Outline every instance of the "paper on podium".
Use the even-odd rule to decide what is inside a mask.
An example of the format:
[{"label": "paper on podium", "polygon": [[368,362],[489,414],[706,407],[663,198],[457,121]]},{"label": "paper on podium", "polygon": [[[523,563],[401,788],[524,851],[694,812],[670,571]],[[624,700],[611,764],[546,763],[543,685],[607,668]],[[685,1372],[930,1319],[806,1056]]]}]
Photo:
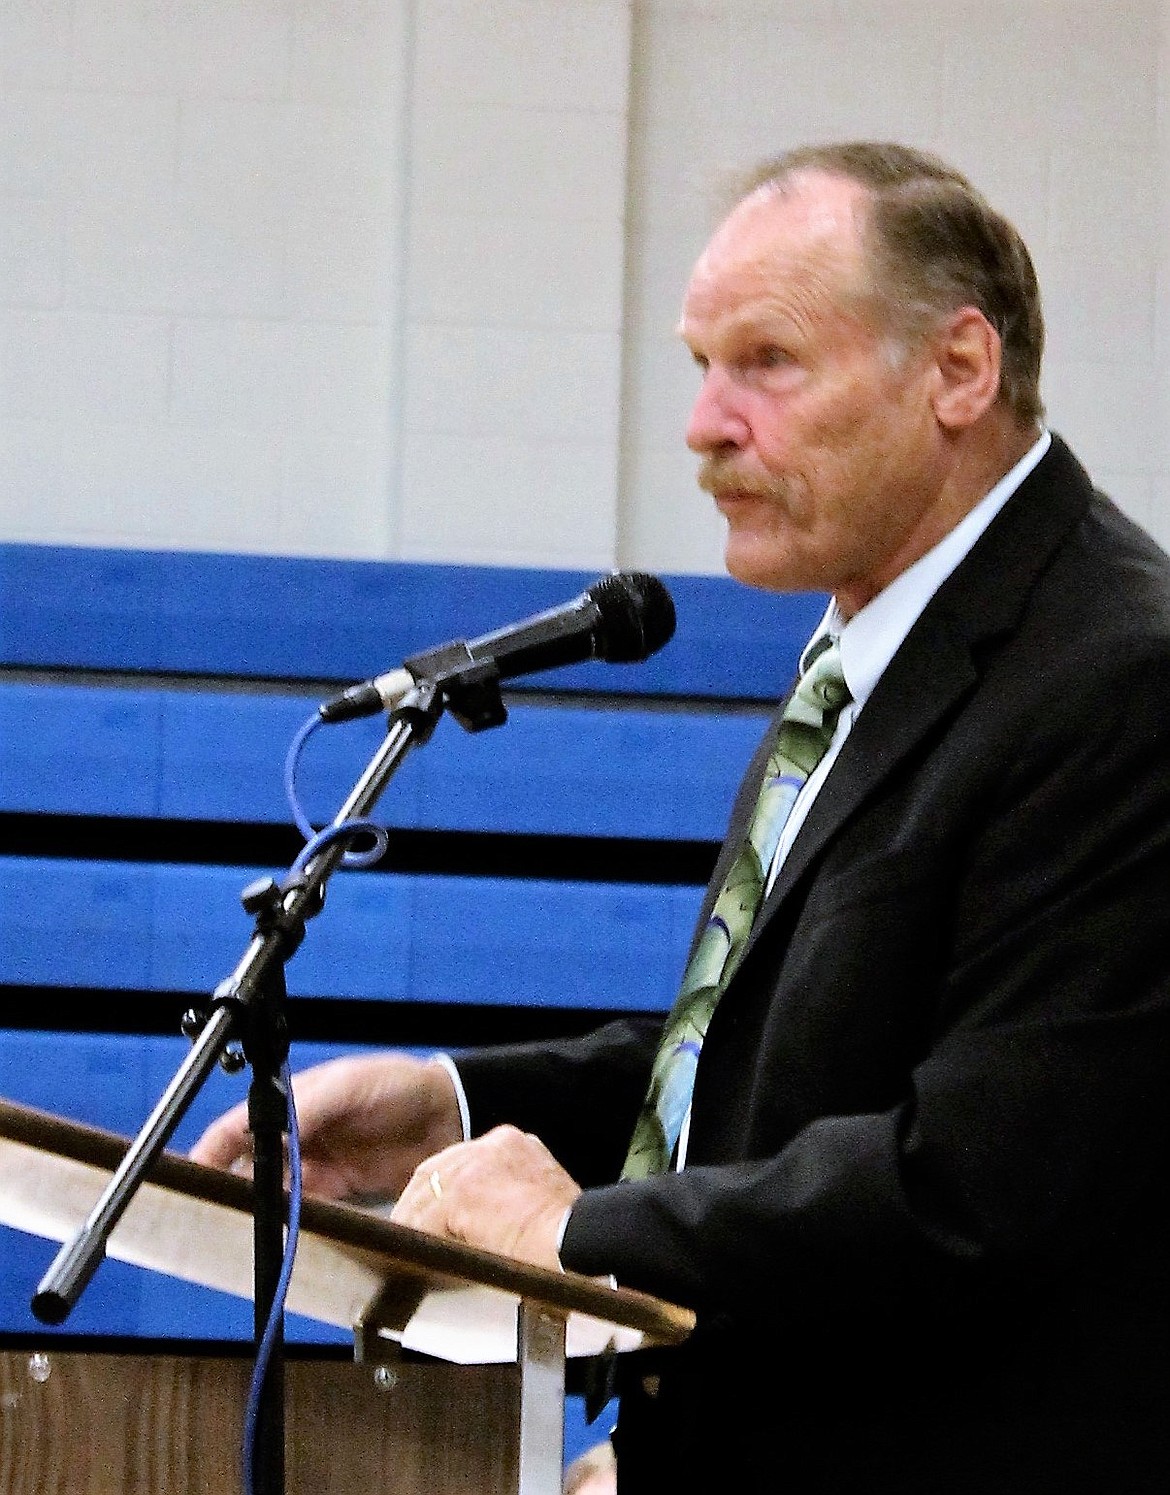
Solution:
[{"label": "paper on podium", "polygon": [[[404,1347],[455,1363],[504,1363],[517,1359],[517,1309],[522,1299],[567,1316],[566,1354],[577,1357],[682,1341],[694,1326],[691,1313],[635,1291],[614,1288],[571,1273],[560,1274],[408,1229],[368,1211],[308,1198],[303,1203],[297,1256],[287,1300],[288,1309],[325,1323],[388,1337]],[[109,1237],[109,1256],[244,1298],[252,1299],[252,1187],[246,1180],[165,1153]],[[127,1141],[113,1134],[0,1100],[0,1223],[58,1241],[70,1240],[88,1217],[126,1150]]]}]

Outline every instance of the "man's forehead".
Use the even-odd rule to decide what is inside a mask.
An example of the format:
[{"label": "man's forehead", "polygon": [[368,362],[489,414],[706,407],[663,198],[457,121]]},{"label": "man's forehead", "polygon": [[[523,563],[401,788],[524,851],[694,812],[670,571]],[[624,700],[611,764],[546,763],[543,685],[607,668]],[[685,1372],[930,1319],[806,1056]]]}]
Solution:
[{"label": "man's forehead", "polygon": [[744,290],[763,289],[779,274],[809,266],[857,268],[860,261],[860,224],[866,189],[847,179],[812,171],[800,174],[779,185],[764,184],[739,202],[715,232],[696,263],[684,299],[684,321],[688,310],[698,311],[710,296],[720,296],[733,283]]},{"label": "man's forehead", "polygon": [[778,184],[765,183],[738,202],[712,236],[695,267],[709,272],[724,263],[767,258],[789,247],[796,249],[829,243],[849,251],[856,245],[863,202],[867,195],[864,186],[845,178],[820,172],[801,172]]}]

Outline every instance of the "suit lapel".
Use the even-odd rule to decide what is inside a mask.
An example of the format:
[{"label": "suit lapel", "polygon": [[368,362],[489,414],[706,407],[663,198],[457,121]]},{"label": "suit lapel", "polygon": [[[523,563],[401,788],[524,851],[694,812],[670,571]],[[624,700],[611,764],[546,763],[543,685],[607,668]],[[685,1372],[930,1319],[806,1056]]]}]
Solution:
[{"label": "suit lapel", "polygon": [[968,648],[941,629],[937,638],[921,639],[922,646],[900,651],[897,670],[885,690],[876,690],[855,724],[837,760],[821,788],[779,872],[757,922],[757,931],[800,879],[841,826],[859,810],[871,794],[924,737],[976,683],[978,677]]}]

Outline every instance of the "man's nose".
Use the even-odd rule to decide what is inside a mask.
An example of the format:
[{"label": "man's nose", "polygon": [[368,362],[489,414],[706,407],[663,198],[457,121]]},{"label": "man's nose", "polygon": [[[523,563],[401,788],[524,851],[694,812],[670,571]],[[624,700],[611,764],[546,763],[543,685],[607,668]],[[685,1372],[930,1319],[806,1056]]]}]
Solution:
[{"label": "man's nose", "polygon": [[732,385],[723,373],[713,368],[704,371],[702,384],[694,402],[687,425],[685,439],[689,448],[697,454],[704,455],[721,450],[738,449],[746,445],[751,430],[739,410]]}]

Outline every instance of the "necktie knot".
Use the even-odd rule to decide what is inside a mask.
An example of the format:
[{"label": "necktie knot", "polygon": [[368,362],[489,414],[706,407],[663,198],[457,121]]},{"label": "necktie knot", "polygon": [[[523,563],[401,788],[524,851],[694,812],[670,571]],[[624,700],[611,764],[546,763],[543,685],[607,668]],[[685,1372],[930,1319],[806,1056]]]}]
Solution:
[{"label": "necktie knot", "polygon": [[821,731],[834,729],[837,716],[852,697],[843,674],[839,644],[833,639],[816,656],[802,675],[784,713],[784,721],[798,723]]},{"label": "necktie knot", "polygon": [[801,680],[801,687],[827,710],[839,710],[849,698],[850,693],[843,674],[839,645],[834,641],[814,662]]}]

